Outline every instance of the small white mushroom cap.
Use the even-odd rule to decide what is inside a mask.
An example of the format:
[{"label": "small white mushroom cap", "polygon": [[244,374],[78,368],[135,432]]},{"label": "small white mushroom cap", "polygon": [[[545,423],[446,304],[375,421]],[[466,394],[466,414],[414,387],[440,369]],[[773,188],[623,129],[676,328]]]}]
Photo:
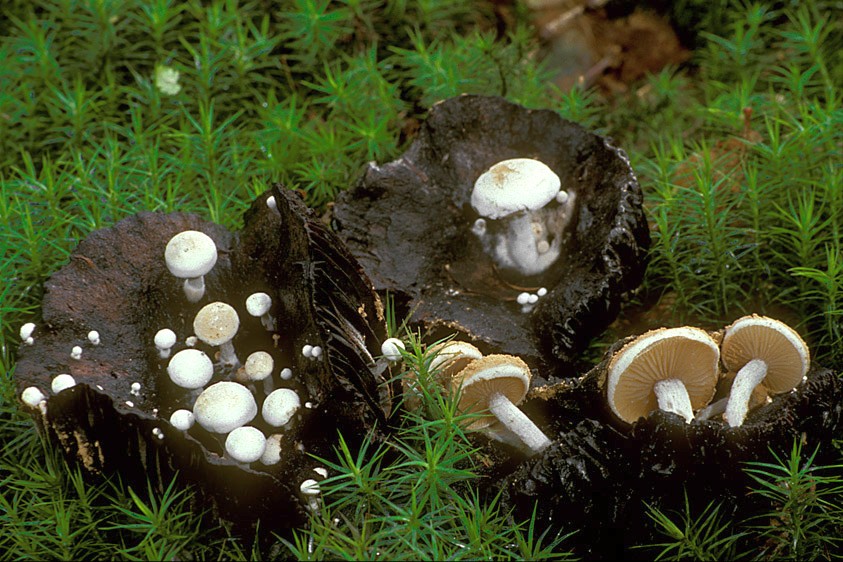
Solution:
[{"label": "small white mushroom cap", "polygon": [[165,261],[168,269],[174,276],[187,279],[201,277],[208,273],[215,265],[218,257],[216,245],[209,236],[199,231],[189,230],[177,234],[171,238],[165,249]]},{"label": "small white mushroom cap", "polygon": [[83,350],[82,350],[81,346],[73,346],[70,356],[71,358],[76,360],[80,360],[82,355]]},{"label": "small white mushroom cap", "polygon": [[171,329],[165,328],[156,332],[154,339],[154,343],[159,352],[161,358],[169,358],[170,350],[175,344],[177,340],[176,335]]},{"label": "small white mushroom cap", "polygon": [[246,300],[246,307],[249,314],[255,317],[259,317],[269,312],[272,305],[272,298],[267,294],[260,291],[249,296]]},{"label": "small white mushroom cap", "polygon": [[300,487],[300,491],[304,494],[310,496],[315,496],[320,494],[321,490],[318,482],[314,479],[306,479],[301,483]]},{"label": "small white mushroom cap", "polygon": [[280,378],[283,380],[288,380],[292,378],[293,373],[291,369],[289,368],[285,368],[281,370],[280,374]]},{"label": "small white mushroom cap", "polygon": [[264,452],[266,445],[266,438],[260,430],[251,426],[243,426],[237,428],[230,432],[225,441],[225,449],[227,454],[233,459],[239,462],[246,463],[254,462],[261,458]]},{"label": "small white mushroom cap", "polygon": [[498,219],[519,211],[532,211],[543,208],[546,204],[555,199],[560,190],[562,180],[545,164],[535,159],[523,158],[516,158],[498,162],[476,180],[471,196],[471,205],[481,216],[491,219]]},{"label": "small white mushroom cap", "polygon": [[249,355],[246,360],[243,369],[247,379],[253,381],[260,381],[265,379],[271,375],[274,365],[274,361],[271,355],[264,351],[256,351]]},{"label": "small white mushroom cap", "polygon": [[213,302],[203,307],[197,314],[193,323],[194,332],[199,339],[212,346],[218,346],[231,340],[236,334],[239,327],[239,317],[235,309],[226,303],[220,302]]},{"label": "small white mushroom cap", "polygon": [[263,404],[262,409],[262,415],[264,420],[269,424],[275,427],[280,427],[286,425],[292,418],[301,405],[300,399],[294,391],[289,389],[278,389],[269,394]]},{"label": "small white mushroom cap", "polygon": [[382,343],[381,348],[382,355],[389,361],[396,362],[402,358],[401,351],[406,349],[404,344],[399,338],[389,338]]},{"label": "small white mushroom cap", "polygon": [[167,369],[168,374],[171,380],[177,385],[183,388],[190,389],[196,389],[205,386],[211,379],[213,375],[213,364],[210,358],[202,351],[190,348],[182,350],[175,354],[169,362]]},{"label": "small white mushroom cap", "polygon": [[184,431],[188,430],[195,424],[195,416],[190,410],[182,409],[172,412],[170,419],[170,423],[177,429]]},{"label": "small white mushroom cap", "polygon": [[88,333],[87,337],[90,342],[94,345],[99,345],[101,342],[100,338],[100,334],[96,330],[92,330]]},{"label": "small white mushroom cap", "polygon": [[19,332],[20,337],[22,341],[28,340],[32,335],[36,327],[34,323],[30,322],[22,325]]},{"label": "small white mushroom cap", "polygon": [[66,389],[72,387],[76,385],[76,381],[71,375],[67,374],[59,374],[52,380],[51,385],[51,389],[54,394],[57,394]]},{"label": "small white mushroom cap", "polygon": [[269,466],[277,464],[281,459],[281,454],[283,450],[282,442],[285,437],[281,434],[274,434],[267,438],[265,449],[259,461],[263,464]]},{"label": "small white mushroom cap", "polygon": [[201,393],[194,404],[193,411],[197,423],[205,429],[214,433],[227,433],[250,422],[257,414],[257,405],[251,392],[244,386],[234,382],[224,381],[211,385]]},{"label": "small white mushroom cap", "polygon": [[46,397],[37,387],[32,386],[25,388],[21,395],[21,400],[30,407],[37,408],[41,401],[46,399]]}]

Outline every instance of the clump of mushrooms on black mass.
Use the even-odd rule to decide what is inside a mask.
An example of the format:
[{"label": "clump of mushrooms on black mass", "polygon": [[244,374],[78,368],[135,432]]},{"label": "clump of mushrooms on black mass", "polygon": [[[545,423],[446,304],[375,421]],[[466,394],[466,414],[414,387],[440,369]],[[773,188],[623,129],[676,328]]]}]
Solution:
[{"label": "clump of mushrooms on black mass", "polygon": [[340,194],[332,211],[336,227],[379,291],[388,291],[438,340],[456,332],[483,345],[490,352],[517,355],[533,367],[545,361],[569,366],[589,341],[615,319],[623,295],[637,287],[643,276],[649,239],[640,189],[625,154],[605,139],[547,110],[530,110],[496,97],[464,95],[433,105],[412,146],[398,159],[383,165],[371,164],[355,188]]},{"label": "clump of mushrooms on black mass", "polygon": [[373,431],[385,432],[396,388],[384,378],[385,366],[374,361],[387,332],[381,302],[355,259],[294,192],[277,187],[257,199],[244,216],[244,229],[235,233],[189,214],[141,213],[90,235],[76,250],[73,259],[47,281],[40,320],[21,328],[22,345],[16,373],[22,400],[46,434],[91,472],[118,471],[128,480],[167,482],[176,472],[197,486],[226,519],[249,526],[262,517],[268,525],[286,529],[301,524],[315,498],[300,487],[324,469],[310,455],[330,456],[338,431],[352,442]]}]

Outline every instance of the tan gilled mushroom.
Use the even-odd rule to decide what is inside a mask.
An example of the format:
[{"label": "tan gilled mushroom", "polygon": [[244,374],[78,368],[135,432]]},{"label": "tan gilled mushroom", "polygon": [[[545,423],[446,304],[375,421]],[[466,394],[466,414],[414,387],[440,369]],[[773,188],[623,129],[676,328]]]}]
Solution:
[{"label": "tan gilled mushroom", "polygon": [[609,406],[616,415],[628,423],[634,422],[657,408],[678,414],[689,423],[694,417],[693,410],[701,408],[709,402],[714,394],[718,377],[719,347],[709,334],[699,328],[682,327],[652,330],[640,336],[622,348],[611,360],[608,368],[607,391]]},{"label": "tan gilled mushroom", "polygon": [[[434,374],[439,381],[451,381],[455,375],[467,367],[472,361],[482,358],[482,354],[476,346],[466,342],[454,340],[434,344],[428,349],[428,353],[431,357],[427,370],[429,374]],[[414,409],[420,406],[419,399],[422,393],[418,379],[414,376],[406,376],[402,381],[405,408]]]},{"label": "tan gilled mushroom", "polygon": [[507,355],[490,355],[471,362],[468,366],[453,377],[451,383],[456,388],[462,388],[458,408],[461,413],[478,413],[489,412],[475,419],[469,424],[468,429],[484,429],[498,422],[518,437],[532,454],[537,454],[551,444],[550,440],[517,406],[527,394],[531,376],[529,367],[520,358]]},{"label": "tan gilled mushroom", "polygon": [[728,371],[736,373],[730,392],[724,416],[730,427],[741,426],[747,414],[751,395],[758,385],[763,384],[769,394],[778,394],[791,390],[801,382],[810,367],[810,356],[808,347],[796,331],[778,320],[756,315],[741,317],[726,328],[721,346],[721,355],[724,366]]}]

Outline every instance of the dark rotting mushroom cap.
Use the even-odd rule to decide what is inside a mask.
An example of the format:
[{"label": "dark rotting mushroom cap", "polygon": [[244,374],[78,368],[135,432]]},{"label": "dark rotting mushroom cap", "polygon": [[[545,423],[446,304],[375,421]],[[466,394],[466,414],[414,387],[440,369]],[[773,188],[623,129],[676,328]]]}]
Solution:
[{"label": "dark rotting mushroom cap", "polygon": [[[69,263],[47,279],[36,341],[20,348],[15,376],[20,392],[31,386],[49,390],[52,378],[61,373],[72,375],[78,384],[57,394],[49,393],[44,415],[37,407],[26,406],[49,438],[91,472],[118,472],[128,481],[168,482],[175,473],[201,490],[219,514],[247,532],[259,517],[271,528],[291,528],[303,524],[307,514],[294,486],[312,466],[311,454],[332,455],[337,430],[352,438],[365,435],[376,425],[383,432],[390,412],[392,392],[370,356],[387,336],[382,306],[369,280],[336,236],[323,226],[295,193],[275,187],[276,211],[266,205],[267,194],[258,198],[244,216],[244,229],[233,234],[220,226],[186,214],[140,213],[89,235],[71,255]],[[207,302],[227,302],[239,310],[241,325],[232,342],[244,356],[262,349],[295,374],[285,380],[276,372],[275,387],[293,388],[312,408],[301,408],[286,430],[289,435],[281,461],[267,467],[256,463],[244,468],[224,459],[224,441],[197,425],[184,432],[167,421],[175,410],[192,409],[195,396],[171,382],[166,371],[169,360],[161,357],[153,339],[163,325],[177,333],[173,355],[186,348],[195,315]],[[205,275],[206,295],[197,303],[186,302],[180,281],[169,272],[163,259],[165,245],[178,231],[199,230],[212,238],[219,254],[217,264]],[[246,298],[258,290],[270,294],[279,313],[278,333],[270,333],[244,310]],[[307,343],[325,350],[318,362],[294,352]],[[102,344],[93,347],[85,337],[93,327],[102,335]],[[80,360],[71,360],[67,351],[74,345],[85,346]],[[268,436],[275,432],[258,417],[251,422]],[[200,340],[195,347],[211,356],[215,349]],[[221,382],[224,371],[216,370],[209,384]]]},{"label": "dark rotting mushroom cap", "polygon": [[[381,165],[371,163],[356,188],[340,194],[334,208],[335,227],[380,291],[390,291],[413,312],[413,318],[444,335],[461,331],[485,351],[519,355],[535,366],[543,353],[549,363],[566,364],[614,319],[619,309],[621,296],[641,283],[650,237],[642,208],[642,194],[625,154],[605,139],[547,110],[531,110],[496,97],[466,95],[441,102],[432,107],[412,146],[397,160]],[[472,227],[479,217],[470,200],[475,181],[495,164],[513,158],[532,158],[545,164],[561,179],[562,189],[571,195],[573,211],[561,234],[561,257],[543,273],[523,277],[501,270],[487,254]],[[545,287],[548,291],[528,314],[517,301],[518,294]],[[495,228],[491,218],[484,227]]]}]

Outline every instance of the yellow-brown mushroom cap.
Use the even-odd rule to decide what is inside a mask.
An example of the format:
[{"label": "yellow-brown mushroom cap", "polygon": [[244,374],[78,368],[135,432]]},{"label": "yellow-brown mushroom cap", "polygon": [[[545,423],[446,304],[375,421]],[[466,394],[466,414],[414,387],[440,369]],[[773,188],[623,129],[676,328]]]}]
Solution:
[{"label": "yellow-brown mushroom cap", "polygon": [[626,345],[614,355],[608,367],[607,386],[607,396],[610,408],[619,417],[630,424],[658,408],[654,385],[661,380],[678,379],[682,381],[688,393],[693,409],[698,409],[706,405],[714,394],[719,373],[718,366],[720,352],[716,343],[705,330],[689,327],[663,328],[647,332]]},{"label": "yellow-brown mushroom cap", "polygon": [[767,373],[762,383],[770,393],[775,394],[785,392],[797,386],[808,371],[810,364],[810,356],[808,347],[796,331],[781,321],[758,315],[751,315],[740,318],[726,328],[721,346],[721,360],[728,371],[736,372],[753,359],[760,359],[767,364]]},{"label": "yellow-brown mushroom cap", "polygon": [[[452,387],[462,389],[458,408],[461,413],[477,413],[487,410],[489,399],[496,393],[501,393],[516,405],[522,401],[529,389],[531,374],[528,365],[518,357],[507,355],[491,355],[475,360],[452,378]],[[473,420],[467,429],[482,429],[498,421],[493,415],[487,414]]]}]

